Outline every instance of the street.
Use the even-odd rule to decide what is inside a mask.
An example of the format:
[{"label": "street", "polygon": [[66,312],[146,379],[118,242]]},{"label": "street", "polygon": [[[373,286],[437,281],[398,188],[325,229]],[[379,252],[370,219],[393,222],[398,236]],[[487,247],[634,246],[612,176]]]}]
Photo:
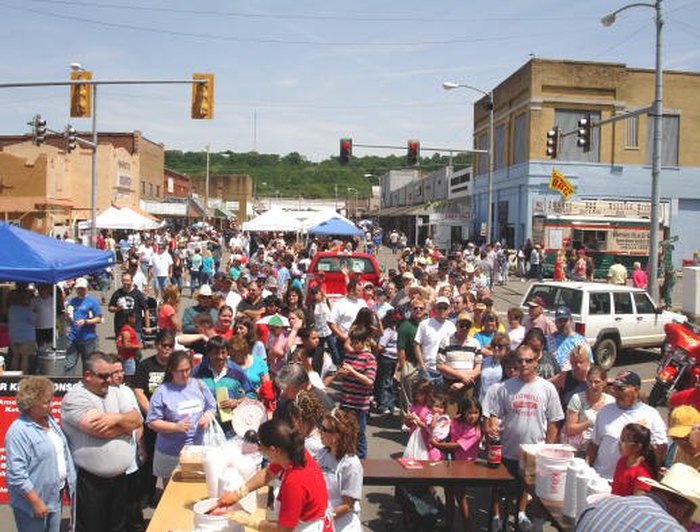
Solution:
[{"label": "street", "polygon": [[[372,487],[363,488],[363,495],[361,519],[365,529],[373,531],[400,530],[401,510],[394,500],[394,487]],[[368,448],[368,458],[388,458],[402,452],[408,436],[401,431],[401,420],[399,416],[379,416],[372,414],[367,428]],[[638,373],[643,381],[642,396],[646,398],[651,388],[659,354],[657,350],[633,350],[620,353],[611,374],[621,369],[629,369]],[[506,286],[497,286],[494,290],[495,309],[502,318],[509,307],[518,306],[529,284],[516,278]],[[487,523],[489,493],[485,490],[476,490],[471,494],[474,498],[471,506],[477,529],[484,529]],[[100,339],[100,348],[105,351],[115,352],[112,316],[103,304],[105,320],[98,328]],[[14,524],[9,506],[0,507],[0,532],[10,532],[14,530]],[[384,270],[395,266],[396,256],[391,254],[386,250],[381,250],[378,261]],[[192,299],[183,296],[180,306],[181,310],[192,304]],[[155,350],[151,348],[145,350],[144,355],[151,356]],[[148,518],[153,512],[149,508],[144,514]],[[666,418],[666,409],[661,407],[662,417]],[[682,288],[682,281],[675,287],[679,292]]]}]

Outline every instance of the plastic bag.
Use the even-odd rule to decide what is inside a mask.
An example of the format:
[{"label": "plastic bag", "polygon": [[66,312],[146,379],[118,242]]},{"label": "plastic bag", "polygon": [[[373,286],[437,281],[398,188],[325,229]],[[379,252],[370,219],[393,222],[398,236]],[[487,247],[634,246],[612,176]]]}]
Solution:
[{"label": "plastic bag", "polygon": [[416,428],[410,435],[405,449],[403,454],[403,458],[409,458],[419,460],[428,460],[428,450],[426,445],[420,428]]},{"label": "plastic bag", "polygon": [[223,447],[227,442],[225,434],[223,430],[216,419],[212,419],[209,424],[204,430],[203,439],[204,446],[215,447]]}]

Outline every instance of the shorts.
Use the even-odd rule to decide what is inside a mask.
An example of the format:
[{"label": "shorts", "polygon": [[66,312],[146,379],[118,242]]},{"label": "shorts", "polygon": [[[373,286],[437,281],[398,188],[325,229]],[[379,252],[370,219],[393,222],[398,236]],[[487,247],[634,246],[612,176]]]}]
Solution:
[{"label": "shorts", "polygon": [[179,462],[179,455],[170,455],[162,452],[155,448],[153,460],[153,476],[169,480],[172,474]]}]

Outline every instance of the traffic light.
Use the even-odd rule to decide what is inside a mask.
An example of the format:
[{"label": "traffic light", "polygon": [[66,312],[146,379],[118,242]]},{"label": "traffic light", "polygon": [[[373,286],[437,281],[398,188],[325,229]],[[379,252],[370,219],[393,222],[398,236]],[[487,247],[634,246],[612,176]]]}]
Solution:
[{"label": "traffic light", "polygon": [[[92,85],[88,84],[75,84],[70,86],[70,116],[79,118],[92,116]],[[92,73],[88,71],[77,70],[71,72],[71,80],[75,81],[84,80],[92,80]]]},{"label": "traffic light", "polygon": [[342,164],[348,164],[352,156],[352,138],[340,138],[339,161]]},{"label": "traffic light", "polygon": [[66,140],[66,151],[69,153],[76,149],[77,145],[77,131],[73,126],[69,125],[66,128],[64,135]]},{"label": "traffic light", "polygon": [[420,142],[417,140],[409,140],[407,144],[407,155],[406,157],[408,165],[413,166],[417,165],[419,163],[420,153]]},{"label": "traffic light", "polygon": [[192,83],[192,96],[191,119],[212,119],[214,108],[214,74],[208,73],[194,73],[192,79],[195,80],[204,80],[204,83]]},{"label": "traffic light", "polygon": [[557,158],[560,133],[559,126],[555,126],[555,127],[547,132],[546,151],[547,156],[553,159]]},{"label": "traffic light", "polygon": [[577,145],[582,148],[584,153],[590,152],[591,146],[591,139],[592,123],[590,114],[586,114],[582,118],[578,120],[577,137]]},{"label": "traffic light", "polygon": [[33,143],[38,147],[46,141],[47,125],[46,120],[41,117],[40,115],[36,115],[32,122]]}]

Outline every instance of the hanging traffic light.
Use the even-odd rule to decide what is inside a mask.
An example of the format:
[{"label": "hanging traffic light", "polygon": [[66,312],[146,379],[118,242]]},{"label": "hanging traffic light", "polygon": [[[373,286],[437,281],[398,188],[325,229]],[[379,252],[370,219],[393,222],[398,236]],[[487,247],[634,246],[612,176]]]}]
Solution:
[{"label": "hanging traffic light", "polygon": [[47,122],[40,115],[36,115],[31,123],[32,126],[33,142],[36,146],[40,146],[42,144],[46,141],[47,126]]},{"label": "hanging traffic light", "polygon": [[[92,85],[88,84],[75,84],[70,86],[70,116],[79,118],[92,116]],[[75,81],[84,80],[92,80],[92,72],[81,70],[71,71],[71,80]]]},{"label": "hanging traffic light", "polygon": [[560,130],[558,126],[556,126],[552,130],[547,131],[546,152],[547,156],[553,159],[557,158],[560,134]]},{"label": "hanging traffic light", "polygon": [[590,112],[578,120],[577,137],[577,145],[582,148],[584,153],[590,152],[591,147],[591,140],[592,124]]},{"label": "hanging traffic light", "polygon": [[407,157],[406,155],[407,164],[411,166],[415,166],[419,163],[420,153],[420,142],[417,140],[409,140],[407,143]]},{"label": "hanging traffic light", "polygon": [[195,73],[192,77],[193,80],[204,80],[204,83],[192,83],[192,94],[191,119],[212,119],[214,107],[214,74],[208,73]]},{"label": "hanging traffic light", "polygon": [[70,153],[77,148],[77,131],[73,126],[69,125],[66,128],[64,135],[66,140],[66,152]]},{"label": "hanging traffic light", "polygon": [[339,146],[339,162],[342,164],[348,164],[352,156],[352,138],[341,138]]}]

